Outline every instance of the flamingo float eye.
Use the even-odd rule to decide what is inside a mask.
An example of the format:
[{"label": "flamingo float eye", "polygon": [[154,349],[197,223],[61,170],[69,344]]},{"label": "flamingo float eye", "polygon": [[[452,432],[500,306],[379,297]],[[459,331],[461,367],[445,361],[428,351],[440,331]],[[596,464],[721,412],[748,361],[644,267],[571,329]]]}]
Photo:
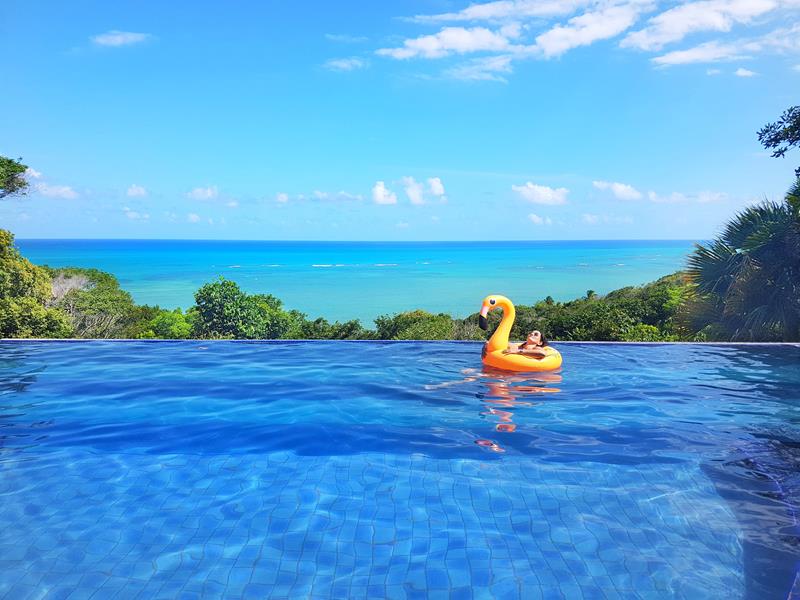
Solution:
[{"label": "flamingo float eye", "polygon": [[497,302],[496,301],[495,299],[490,299],[490,304],[493,305]]}]

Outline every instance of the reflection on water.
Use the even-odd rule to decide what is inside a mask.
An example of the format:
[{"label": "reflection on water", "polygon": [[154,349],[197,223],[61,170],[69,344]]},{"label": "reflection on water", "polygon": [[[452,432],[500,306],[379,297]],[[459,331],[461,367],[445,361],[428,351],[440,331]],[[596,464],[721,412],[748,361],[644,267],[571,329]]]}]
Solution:
[{"label": "reflection on water", "polygon": [[[479,414],[495,423],[494,428],[497,433],[514,433],[517,429],[518,424],[514,422],[515,411],[532,408],[541,403],[545,394],[560,393],[560,389],[546,385],[562,381],[561,375],[553,373],[527,374],[514,374],[491,370],[483,370],[476,378],[480,376],[487,390],[479,396],[485,404],[485,409]],[[499,440],[492,442],[488,449],[497,452],[505,451]]]},{"label": "reflection on water", "polygon": [[[562,390],[551,385],[562,382],[562,376],[558,373],[513,373],[484,367],[480,370],[470,368],[462,370],[463,379],[424,386],[427,391],[445,388],[460,384],[468,384],[480,382],[482,388],[476,395],[486,406],[480,413],[481,417],[488,419],[494,423],[494,431],[500,433],[514,433],[519,425],[514,420],[515,410],[532,408],[541,403],[546,394],[558,393]],[[473,441],[477,445],[493,452],[501,453],[506,451],[499,440],[480,438]]]}]

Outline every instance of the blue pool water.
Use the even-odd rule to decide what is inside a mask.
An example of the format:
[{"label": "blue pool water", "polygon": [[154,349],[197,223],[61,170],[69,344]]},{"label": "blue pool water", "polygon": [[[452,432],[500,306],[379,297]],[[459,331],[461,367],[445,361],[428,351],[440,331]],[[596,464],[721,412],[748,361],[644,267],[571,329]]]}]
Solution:
[{"label": "blue pool water", "polygon": [[6,342],[0,342],[0,597],[11,598],[369,598],[788,598],[798,570],[798,491],[800,487],[800,346],[560,345],[566,365],[561,375],[525,376],[481,371],[478,344],[377,342]]},{"label": "blue pool water", "polygon": [[602,294],[623,286],[643,284],[683,268],[693,242],[683,241],[424,242],[416,243],[133,240],[17,240],[20,251],[33,262],[57,267],[72,266],[97,268],[114,274],[139,303],[186,308],[193,304],[195,290],[221,275],[235,281],[250,293],[270,293],[284,300],[286,307],[331,320],[361,319],[369,327],[376,316],[420,308],[462,317],[475,312],[481,299],[490,293],[503,293],[519,304],[531,304],[549,295],[562,302],[584,295],[589,287]]}]

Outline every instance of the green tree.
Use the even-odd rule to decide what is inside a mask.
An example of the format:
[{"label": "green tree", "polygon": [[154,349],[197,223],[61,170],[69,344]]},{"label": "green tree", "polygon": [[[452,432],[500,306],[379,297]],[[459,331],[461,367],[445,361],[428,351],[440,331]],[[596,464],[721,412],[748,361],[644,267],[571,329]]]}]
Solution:
[{"label": "green tree", "polygon": [[297,339],[364,339],[369,337],[369,333],[366,331],[358,320],[353,320],[342,323],[338,322],[331,323],[321,317],[312,321],[303,318],[297,321],[298,327],[286,336]]},{"label": "green tree", "polygon": [[[800,147],[800,106],[792,106],[783,113],[777,122],[768,124],[756,133],[759,140],[765,148],[773,150],[772,157],[784,157],[786,152],[793,147]],[[800,166],[795,171],[795,176],[800,178]]]},{"label": "green tree", "polygon": [[202,286],[195,295],[196,304],[195,308],[196,314],[193,331],[197,337],[247,339],[279,339],[292,328],[293,316],[282,309],[282,304],[280,300],[270,295],[250,295],[242,291],[235,282],[220,277],[219,280]]},{"label": "green tree", "polygon": [[699,297],[693,307],[696,328],[716,339],[800,341],[800,200],[800,178],[788,192],[783,203],[767,202],[745,209],[729,222],[720,236],[707,246],[698,245],[689,259],[689,272],[695,283]]},{"label": "green tree", "polygon": [[415,310],[396,314],[392,316],[384,315],[375,319],[376,329],[376,338],[384,340],[410,340],[414,339],[435,340],[453,339],[454,333],[453,319],[448,315],[441,313],[435,315],[422,310]]},{"label": "green tree", "polygon": [[76,337],[87,338],[117,338],[140,337],[139,333],[142,328],[159,309],[152,307],[137,307],[129,293],[120,288],[118,280],[111,274],[94,269],[72,268],[50,269],[53,283],[53,298],[52,303],[68,316],[74,328]]},{"label": "green tree", "polygon": [[0,199],[10,195],[19,194],[24,194],[28,186],[28,182],[24,176],[27,166],[21,163],[21,159],[14,160],[0,155]]},{"label": "green tree", "polygon": [[192,325],[190,321],[184,313],[179,309],[172,311],[163,311],[150,321],[150,330],[155,338],[174,339],[186,339],[190,337],[192,330]]},{"label": "green tree", "polygon": [[71,333],[71,328],[68,320],[64,314],[48,305],[51,299],[52,287],[47,270],[34,265],[20,255],[14,244],[14,236],[9,231],[0,229],[0,337],[68,337]]}]

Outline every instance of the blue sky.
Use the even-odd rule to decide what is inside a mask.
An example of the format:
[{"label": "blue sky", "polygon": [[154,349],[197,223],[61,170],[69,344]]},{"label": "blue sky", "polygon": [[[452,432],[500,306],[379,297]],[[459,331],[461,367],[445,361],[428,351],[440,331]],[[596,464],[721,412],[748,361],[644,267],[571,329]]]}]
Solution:
[{"label": "blue sky", "polygon": [[46,2],[10,0],[0,8],[0,52],[6,57],[0,107],[0,154],[22,158],[30,167],[31,194],[0,203],[0,224],[22,237],[367,240],[709,238],[739,208],[765,197],[779,199],[790,184],[798,156],[775,160],[759,146],[755,131],[800,99],[800,0],[701,0],[682,2],[651,0],[507,0],[478,3],[443,0],[395,2]]}]

